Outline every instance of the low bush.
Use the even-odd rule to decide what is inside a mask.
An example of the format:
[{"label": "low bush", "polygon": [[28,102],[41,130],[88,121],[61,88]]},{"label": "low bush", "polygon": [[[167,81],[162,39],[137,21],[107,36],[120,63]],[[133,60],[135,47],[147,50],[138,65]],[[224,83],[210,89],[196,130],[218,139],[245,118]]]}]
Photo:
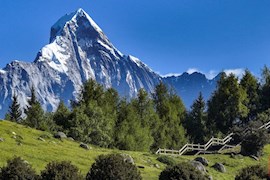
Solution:
[{"label": "low bush", "polygon": [[254,155],[258,157],[260,157],[262,154],[264,146],[266,145],[268,141],[268,137],[269,137],[266,131],[260,130],[253,131],[249,132],[243,137],[243,140],[241,144],[241,154],[247,156]]},{"label": "low bush", "polygon": [[159,180],[207,180],[206,176],[196,169],[191,165],[187,163],[182,163],[174,166],[169,166],[164,170],[163,170],[159,176]]},{"label": "low bush", "polygon": [[86,177],[86,180],[101,180],[105,179],[116,180],[141,180],[142,178],[136,166],[131,163],[125,161],[124,157],[118,154],[111,154],[109,155],[102,155],[97,158],[95,163],[92,166]]},{"label": "low bush", "polygon": [[6,166],[1,168],[0,173],[0,179],[3,180],[11,180],[9,179],[16,180],[36,180],[38,179],[38,175],[36,173],[28,163],[28,162],[19,157],[16,157],[12,159],[7,161],[7,165]]},{"label": "low bush", "polygon": [[41,180],[79,180],[83,179],[82,175],[80,173],[78,168],[67,161],[58,162],[52,161],[54,162],[49,163],[46,167],[41,173]]},{"label": "low bush", "polygon": [[157,158],[158,161],[164,164],[171,166],[175,165],[176,163],[174,159],[170,157],[166,156],[161,156]]},{"label": "low bush", "polygon": [[236,177],[235,180],[251,180],[266,179],[270,179],[268,176],[267,169],[268,168],[265,168],[259,165],[255,165],[257,166],[250,166],[242,169]]}]

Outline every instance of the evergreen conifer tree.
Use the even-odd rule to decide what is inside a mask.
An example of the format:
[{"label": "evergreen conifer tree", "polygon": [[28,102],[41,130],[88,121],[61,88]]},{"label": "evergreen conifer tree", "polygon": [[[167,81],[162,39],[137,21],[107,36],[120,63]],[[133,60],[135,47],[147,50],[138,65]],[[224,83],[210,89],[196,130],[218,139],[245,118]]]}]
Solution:
[{"label": "evergreen conifer tree", "polygon": [[42,126],[44,126],[44,111],[41,106],[36,97],[36,93],[34,87],[32,87],[31,90],[31,97],[29,101],[28,102],[29,106],[25,109],[26,119],[24,121],[25,124],[31,127],[38,129],[42,129]]},{"label": "evergreen conifer tree", "polygon": [[12,103],[10,107],[9,105],[9,109],[8,116],[10,121],[17,122],[21,122],[22,118],[22,116],[21,118],[22,114],[19,103],[18,102],[18,96],[14,93],[13,97],[12,98]]},{"label": "evergreen conifer tree", "polygon": [[265,65],[262,71],[262,82],[261,86],[260,101],[260,106],[261,112],[266,110],[270,108],[270,69],[266,66]]},{"label": "evergreen conifer tree", "polygon": [[224,73],[223,73],[218,83],[217,90],[213,94],[208,103],[208,117],[207,126],[210,131],[209,134],[214,135],[219,132],[224,133],[222,134],[227,134],[229,130],[233,125],[241,123],[241,119],[247,118],[248,112],[248,108],[244,105],[247,98],[246,92],[242,89],[238,83],[238,79],[232,74],[228,76]]},{"label": "evergreen conifer tree", "polygon": [[143,151],[147,151],[149,150],[151,145],[152,145],[153,139],[150,132],[149,127],[145,126],[143,126],[141,121],[139,115],[134,107],[131,103],[126,102],[126,100],[122,100],[120,103],[119,108],[118,117],[115,128],[115,144],[119,149],[128,150]]},{"label": "evergreen conifer tree", "polygon": [[169,148],[176,149],[181,148],[184,143],[186,142],[185,131],[183,127],[183,122],[186,117],[186,113],[185,108],[180,98],[175,94],[169,92],[167,87],[162,83],[161,83],[156,86],[153,96],[156,112],[158,114],[160,121],[159,127],[158,127],[154,137],[155,141],[153,147],[160,148]]},{"label": "evergreen conifer tree", "polygon": [[53,118],[54,123],[58,126],[59,129],[57,130],[62,130],[60,131],[67,130],[70,126],[70,122],[69,124],[70,116],[71,112],[70,111],[65,105],[63,101],[60,101],[60,102],[57,109],[53,115],[52,120]]},{"label": "evergreen conifer tree", "polygon": [[205,103],[201,91],[199,94],[199,97],[196,99],[191,107],[191,110],[189,114],[185,124],[187,131],[188,136],[190,136],[192,141],[196,143],[200,143],[204,142],[204,138],[206,135],[206,128],[205,123],[206,125],[207,113],[205,112],[206,106],[205,108]]},{"label": "evergreen conifer tree", "polygon": [[259,99],[259,84],[256,78],[252,75],[250,71],[246,70],[245,69],[245,73],[242,78],[240,82],[241,87],[245,92],[247,94],[247,98],[246,101],[244,101],[245,106],[249,109],[249,112],[247,116],[243,121],[245,124],[254,119],[255,118],[257,113],[258,113]]}]

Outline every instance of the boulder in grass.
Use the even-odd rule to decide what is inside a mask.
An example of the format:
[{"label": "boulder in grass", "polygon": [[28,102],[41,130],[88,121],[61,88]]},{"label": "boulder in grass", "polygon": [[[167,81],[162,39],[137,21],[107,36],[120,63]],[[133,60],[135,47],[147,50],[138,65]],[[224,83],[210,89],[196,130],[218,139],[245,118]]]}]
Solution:
[{"label": "boulder in grass", "polygon": [[68,137],[68,140],[73,141],[75,141],[74,138],[70,137]]},{"label": "boulder in grass", "polygon": [[206,170],[204,166],[201,162],[195,161],[194,160],[189,163],[194,167],[194,168],[198,170],[204,174],[206,173]]},{"label": "boulder in grass", "polygon": [[259,161],[259,158],[257,156],[253,155],[252,155],[249,157],[256,161]]},{"label": "boulder in grass", "polygon": [[87,144],[83,143],[82,144],[81,142],[80,147],[84,149],[89,150],[91,149]]},{"label": "boulder in grass", "polygon": [[25,160],[23,160],[24,163],[28,165],[29,165],[29,162]]},{"label": "boulder in grass", "polygon": [[4,142],[4,138],[0,138],[0,142]]},{"label": "boulder in grass", "polygon": [[38,140],[41,141],[45,142],[45,139],[44,139],[40,137],[38,137]]},{"label": "boulder in grass", "polygon": [[201,163],[205,166],[208,166],[209,164],[208,160],[203,157],[198,157],[193,160],[196,161],[197,161]]},{"label": "boulder in grass", "polygon": [[129,163],[134,165],[135,163],[134,164],[134,159],[128,154],[121,154],[122,158],[123,157],[125,162]]},{"label": "boulder in grass", "polygon": [[56,132],[58,133],[54,134],[54,138],[60,139],[67,138],[66,134],[62,132]]},{"label": "boulder in grass", "polygon": [[224,165],[221,163],[215,163],[212,167],[216,170],[222,173],[226,173],[226,169]]}]

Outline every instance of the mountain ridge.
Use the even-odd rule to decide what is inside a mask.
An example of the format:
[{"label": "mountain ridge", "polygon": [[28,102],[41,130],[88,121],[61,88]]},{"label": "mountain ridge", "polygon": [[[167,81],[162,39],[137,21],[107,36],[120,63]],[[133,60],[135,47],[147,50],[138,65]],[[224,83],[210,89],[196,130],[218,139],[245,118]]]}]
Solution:
[{"label": "mountain ridge", "polygon": [[[144,88],[147,92],[152,92],[157,84],[161,81],[175,88],[178,95],[181,96],[188,108],[201,90],[207,99],[215,88],[216,84],[216,79],[210,80],[198,73],[189,75],[184,73],[183,76],[171,77],[164,78],[152,70],[144,63],[134,56],[122,54],[117,48],[115,48],[108,38],[99,27],[85,11],[80,8],[76,11],[68,15],[61,17],[51,28],[50,43],[44,46],[37,54],[35,60],[31,63],[20,61],[13,61],[0,71],[0,115],[2,118],[7,111],[13,94],[16,93],[22,107],[27,106],[27,99],[30,95],[30,88],[35,87],[37,96],[41,103],[43,108],[48,111],[54,111],[62,99],[67,105],[71,99],[76,99],[82,85],[86,80],[91,78],[102,84],[106,88],[114,87],[120,95],[131,98],[135,96],[140,88]],[[197,76],[200,76],[203,83],[197,81]],[[188,81],[193,83],[192,88],[189,87]],[[186,87],[183,86],[184,82]]]}]

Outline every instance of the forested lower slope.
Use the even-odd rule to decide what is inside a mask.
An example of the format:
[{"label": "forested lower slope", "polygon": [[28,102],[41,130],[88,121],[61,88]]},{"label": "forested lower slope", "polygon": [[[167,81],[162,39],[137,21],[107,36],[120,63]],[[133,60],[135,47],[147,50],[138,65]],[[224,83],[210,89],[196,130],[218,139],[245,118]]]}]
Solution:
[{"label": "forested lower slope", "polygon": [[[59,161],[66,160],[70,161],[80,169],[83,175],[86,175],[98,155],[114,153],[124,153],[132,156],[137,166],[141,166],[140,170],[144,179],[158,179],[159,174],[166,166],[166,165],[156,160],[159,156],[146,152],[123,151],[96,147],[92,145],[88,145],[93,149],[88,150],[78,147],[81,143],[66,139],[63,140],[55,139],[52,134],[42,131],[40,131],[14,123],[7,121],[0,121],[0,136],[4,141],[0,143],[0,166],[4,166],[7,160],[15,156],[19,156],[28,161],[38,173],[50,162],[54,160]],[[203,155],[210,163],[207,169],[214,179],[233,179],[237,172],[242,168],[251,165],[261,164],[262,165],[267,165],[268,159],[270,152],[270,147],[268,144],[264,149],[264,154],[258,162],[248,157],[237,156],[233,158],[228,155]],[[219,173],[210,167],[217,162],[223,163],[227,169],[227,173]],[[173,159],[177,162],[182,162],[194,159],[194,156],[180,156]]]}]

